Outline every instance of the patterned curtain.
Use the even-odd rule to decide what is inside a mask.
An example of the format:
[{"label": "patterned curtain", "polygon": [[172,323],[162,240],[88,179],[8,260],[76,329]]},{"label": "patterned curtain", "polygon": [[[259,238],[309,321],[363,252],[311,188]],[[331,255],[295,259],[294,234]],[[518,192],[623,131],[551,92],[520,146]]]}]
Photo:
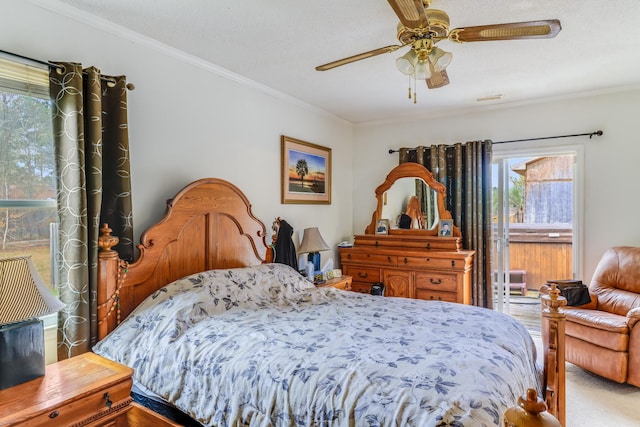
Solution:
[{"label": "patterned curtain", "polygon": [[400,150],[399,163],[414,162],[422,164],[434,174],[434,178],[446,186],[445,208],[451,212],[454,224],[461,229],[464,248],[476,251],[472,274],[472,304],[492,309],[491,268],[491,175],[492,141],[473,141],[451,145],[436,145],[428,147],[420,146],[412,149],[404,148]]},{"label": "patterned curtain", "polygon": [[116,248],[123,259],[131,260],[133,256],[133,236],[126,89],[126,77],[105,77],[94,67],[84,69],[77,63],[57,62],[51,67],[50,78],[56,163],[58,179],[59,250],[57,254],[59,282],[59,297],[67,306],[58,315],[58,360],[64,359],[89,351],[95,343],[97,335],[97,262],[99,226],[107,222],[121,241]]}]

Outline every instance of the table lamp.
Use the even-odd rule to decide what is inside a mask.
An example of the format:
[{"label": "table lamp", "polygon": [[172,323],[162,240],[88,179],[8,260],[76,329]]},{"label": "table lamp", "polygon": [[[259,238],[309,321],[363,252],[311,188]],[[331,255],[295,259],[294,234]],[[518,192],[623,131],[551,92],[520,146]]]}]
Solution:
[{"label": "table lamp", "polygon": [[44,328],[43,321],[39,317],[57,312],[65,306],[46,287],[36,270],[30,256],[25,256],[0,259],[0,389],[5,389],[44,375],[45,369],[44,340]]},{"label": "table lamp", "polygon": [[320,271],[320,251],[328,250],[330,248],[321,236],[317,227],[313,227],[304,229],[302,241],[298,251],[300,253],[308,253],[308,261],[312,262],[314,267],[314,271]]}]

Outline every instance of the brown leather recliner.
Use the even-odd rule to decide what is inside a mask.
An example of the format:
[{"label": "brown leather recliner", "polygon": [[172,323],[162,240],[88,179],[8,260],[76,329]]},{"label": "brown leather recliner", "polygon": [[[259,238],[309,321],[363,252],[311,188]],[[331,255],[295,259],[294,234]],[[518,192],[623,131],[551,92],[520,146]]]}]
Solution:
[{"label": "brown leather recliner", "polygon": [[621,246],[610,248],[605,252],[596,268],[589,287],[591,302],[584,305],[566,308],[566,360],[596,374],[620,383],[626,382],[640,387],[640,247]]}]

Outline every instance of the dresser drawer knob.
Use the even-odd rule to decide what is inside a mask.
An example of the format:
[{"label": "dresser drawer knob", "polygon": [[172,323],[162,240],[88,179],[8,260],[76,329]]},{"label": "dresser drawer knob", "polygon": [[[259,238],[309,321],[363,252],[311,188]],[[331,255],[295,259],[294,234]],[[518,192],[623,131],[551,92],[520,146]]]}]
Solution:
[{"label": "dresser drawer knob", "polygon": [[347,259],[351,259],[351,254],[347,254]]},{"label": "dresser drawer knob", "polygon": [[390,256],[388,256],[387,259],[388,263],[391,263],[392,261]]},{"label": "dresser drawer knob", "polygon": [[404,257],[404,263],[407,264],[408,262],[408,261],[407,257]]},{"label": "dresser drawer knob", "polygon": [[110,398],[109,392],[106,392],[103,397],[104,397],[105,401],[105,405],[106,405],[108,409],[111,409],[111,407],[113,403]]},{"label": "dresser drawer knob", "polygon": [[57,417],[59,414],[60,413],[56,410],[54,411],[49,414],[49,418],[53,419]]},{"label": "dresser drawer knob", "polygon": [[452,260],[451,262],[451,266],[452,268],[455,267],[455,260]]},{"label": "dresser drawer knob", "polygon": [[361,278],[366,278],[368,277],[368,273],[366,273],[358,272],[358,276]]},{"label": "dresser drawer knob", "polygon": [[439,277],[438,279],[430,278],[431,285],[432,284],[433,284],[437,285],[442,283],[442,281]]},{"label": "dresser drawer knob", "polygon": [[430,247],[430,243],[427,243],[426,247],[429,251]]}]

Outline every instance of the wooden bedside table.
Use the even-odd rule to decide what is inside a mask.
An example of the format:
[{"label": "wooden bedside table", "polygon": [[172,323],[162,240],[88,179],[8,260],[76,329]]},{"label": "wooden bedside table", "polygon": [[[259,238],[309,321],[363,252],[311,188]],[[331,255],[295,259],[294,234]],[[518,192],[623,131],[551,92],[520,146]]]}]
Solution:
[{"label": "wooden bedside table", "polygon": [[127,412],[131,407],[132,369],[104,358],[93,353],[86,353],[78,356],[48,365],[44,376],[10,388],[0,390],[0,426],[56,426],[127,427]]},{"label": "wooden bedside table", "polygon": [[351,287],[352,277],[350,276],[342,276],[336,278],[330,279],[322,283],[316,285],[316,287],[331,287],[343,290],[351,291]]}]

